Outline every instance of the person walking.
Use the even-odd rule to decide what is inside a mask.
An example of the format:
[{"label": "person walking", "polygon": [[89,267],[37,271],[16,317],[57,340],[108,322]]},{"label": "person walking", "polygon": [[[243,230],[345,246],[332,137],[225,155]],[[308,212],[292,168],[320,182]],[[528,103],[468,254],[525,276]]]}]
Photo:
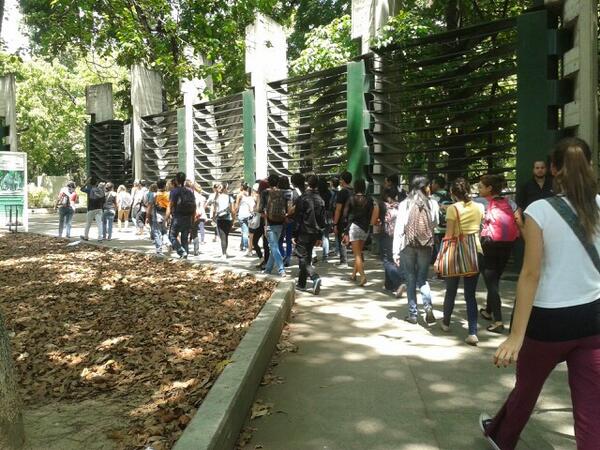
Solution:
[{"label": "person walking", "polygon": [[78,196],[76,192],[76,186],[73,181],[69,181],[66,186],[60,190],[55,207],[58,211],[59,217],[59,237],[62,237],[64,230],[66,238],[70,238],[73,217],[75,210],[75,205],[78,201]]},{"label": "person walking", "polygon": [[102,220],[103,225],[102,232],[103,239],[110,241],[112,238],[112,232],[117,206],[117,195],[114,191],[114,184],[111,182],[107,182],[105,186],[105,199],[103,207]]},{"label": "person walking", "polygon": [[284,267],[288,267],[290,265],[293,248],[293,232],[296,226],[294,220],[294,211],[295,205],[301,194],[304,190],[304,185],[301,193],[299,190],[291,188],[288,177],[284,176],[280,176],[278,180],[278,189],[283,192],[284,197],[288,206],[288,210],[286,214],[286,218],[279,241],[279,249],[284,263]]},{"label": "person walking", "polygon": [[500,175],[485,175],[481,177],[478,187],[480,198],[484,201],[485,212],[481,234],[481,242],[483,254],[483,263],[480,271],[483,276],[487,290],[486,307],[479,310],[481,316],[485,319],[495,321],[486,328],[489,332],[502,333],[504,329],[501,307],[501,299],[499,290],[500,280],[511,254],[516,240],[519,236],[519,227],[517,221],[518,214],[516,205],[501,195],[504,184],[504,177]]},{"label": "person walking", "polygon": [[367,282],[367,278],[364,269],[364,257],[363,255],[364,245],[369,233],[369,227],[376,222],[379,214],[377,205],[375,205],[372,198],[366,195],[366,184],[364,180],[360,179],[354,182],[354,193],[345,204],[344,213],[343,212],[344,221],[347,225],[342,242],[344,245],[351,244],[354,257],[354,264],[351,278],[354,282],[360,273],[360,286],[365,286]]},{"label": "person walking", "polygon": [[551,169],[554,176],[554,191],[558,196],[532,202],[525,211],[525,256],[517,287],[517,300],[510,334],[494,354],[494,364],[498,367],[508,367],[512,362],[516,364],[516,384],[503,406],[493,418],[485,413],[480,414],[479,425],[493,449],[512,450],[516,448],[521,433],[529,419],[546,379],[559,363],[566,362],[572,401],[577,450],[597,450],[600,442],[600,332],[600,200],[596,176],[592,164],[592,153],[587,143],[579,138],[565,138],[558,142],[551,156]]},{"label": "person walking", "polygon": [[350,183],[352,182],[352,174],[346,170],[340,176],[340,189],[337,194],[336,199],[336,205],[333,222],[333,230],[336,237],[338,248],[340,261],[338,265],[341,267],[347,267],[347,248],[343,243],[344,231],[348,228],[348,224],[345,221],[344,213],[346,205],[353,193]]},{"label": "person walking", "polygon": [[284,192],[278,189],[278,182],[279,178],[275,173],[268,176],[268,181],[270,188],[264,192],[264,200],[260,200],[264,206],[265,222],[265,229],[269,245],[269,257],[263,273],[270,274],[274,266],[281,277],[286,276],[283,260],[279,247],[279,240],[282,233],[290,205],[288,203],[284,195]]},{"label": "person walking", "polygon": [[379,216],[381,221],[380,246],[381,257],[384,269],[384,289],[391,292],[399,299],[407,290],[406,278],[402,269],[401,264],[396,264],[394,256],[393,247],[394,234],[397,218],[399,202],[398,201],[398,192],[396,188],[393,187],[384,189],[382,195],[382,199]]},{"label": "person walking", "polygon": [[401,266],[407,281],[408,314],[404,319],[410,323],[416,324],[418,320],[417,295],[417,288],[420,292],[425,311],[425,321],[430,324],[436,321],[433,311],[433,304],[430,286],[427,280],[434,240],[434,229],[437,224],[439,213],[439,208],[437,202],[430,198],[430,181],[424,176],[415,176],[411,183],[411,189],[405,200],[399,204],[394,232],[393,245],[393,253],[396,264]]},{"label": "person walking", "polygon": [[148,205],[146,213],[146,223],[150,226],[152,239],[155,245],[157,255],[163,256],[163,246],[164,236],[168,233],[166,215],[169,205],[169,194],[166,190],[166,180],[160,178],[156,184],[151,185],[148,197]]},{"label": "person walking", "polygon": [[189,252],[189,237],[192,221],[196,213],[196,202],[194,194],[191,189],[185,187],[186,175],[182,172],[178,172],[174,181],[176,187],[170,191],[169,204],[166,214],[167,219],[170,220],[169,238],[172,247],[177,253],[181,259],[187,259]]},{"label": "person walking", "polygon": [[244,252],[249,250],[249,222],[253,215],[255,204],[255,199],[251,192],[250,187],[247,183],[242,183],[240,191],[236,198],[235,207],[235,214],[240,224],[241,234],[240,251]]},{"label": "person walking", "polygon": [[203,195],[203,191],[201,187],[198,183],[193,183],[192,188],[193,186],[196,203],[196,212],[190,236],[194,247],[194,256],[198,256],[200,251],[200,245],[205,245],[205,225],[208,217],[206,211],[207,198]]},{"label": "person walking", "polygon": [[294,232],[295,244],[295,253],[299,262],[299,271],[298,280],[296,286],[299,290],[306,290],[306,283],[309,277],[312,281],[312,293],[317,296],[320,292],[321,286],[321,279],[312,265],[312,254],[314,246],[319,245],[326,225],[326,213],[327,211],[325,203],[318,192],[318,178],[314,174],[307,177],[307,188],[297,201],[294,216],[296,226]]},{"label": "person walking", "polygon": [[213,212],[212,216],[215,221],[221,245],[221,257],[225,261],[228,257],[227,251],[229,234],[232,228],[233,222],[233,201],[228,191],[228,185],[224,181],[221,185],[215,198],[213,206]]},{"label": "person walking", "polygon": [[103,231],[102,216],[102,208],[104,204],[105,193],[103,189],[98,186],[98,183],[96,178],[92,176],[86,180],[86,185],[80,190],[87,194],[87,204],[86,223],[83,235],[80,236],[82,240],[89,241],[89,233],[92,221],[96,221],[98,232],[98,242],[102,242]]},{"label": "person walking", "polygon": [[[213,211],[214,207],[215,200],[221,188],[221,183],[214,183],[213,186],[213,191],[208,197],[206,207],[211,211]],[[214,225],[214,233],[213,242],[216,242],[218,238],[218,228],[215,223]],[[212,215],[211,218],[212,220]]]},{"label": "person walking", "polygon": [[129,220],[128,220],[133,200],[132,196],[124,185],[120,185],[117,190],[117,206],[118,230],[120,231],[124,229],[127,230],[129,224]]},{"label": "person walking", "polygon": [[[484,214],[484,206],[471,200],[470,185],[466,179],[458,178],[452,182],[450,191],[455,203],[448,208],[446,214],[447,225],[445,238],[449,239],[455,237],[473,235],[476,241],[477,253],[480,262],[482,258],[482,250],[479,235],[480,229]],[[444,313],[441,328],[445,331],[449,331],[450,323],[459,283],[462,277],[464,285],[464,295],[467,307],[468,335],[465,340],[467,344],[475,346],[479,341],[477,335],[477,311],[476,290],[479,273],[470,276],[446,277],[446,290],[444,300]]]},{"label": "person walking", "polygon": [[323,233],[321,238],[322,252],[322,262],[327,264],[330,247],[329,236],[332,230],[333,219],[331,203],[333,199],[333,194],[325,177],[318,177],[318,191],[319,195],[324,201],[326,211],[325,214],[325,225],[323,229]]}]

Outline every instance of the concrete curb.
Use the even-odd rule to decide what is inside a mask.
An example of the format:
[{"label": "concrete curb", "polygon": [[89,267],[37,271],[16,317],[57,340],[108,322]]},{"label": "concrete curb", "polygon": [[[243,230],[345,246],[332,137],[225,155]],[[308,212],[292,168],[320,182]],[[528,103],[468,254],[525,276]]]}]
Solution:
[{"label": "concrete curb", "polygon": [[231,358],[232,362],[226,367],[218,378],[182,435],[172,450],[221,450],[233,448],[253,403],[256,392],[273,354],[285,322],[289,316],[295,297],[294,282],[280,282],[274,292],[250,327]]}]

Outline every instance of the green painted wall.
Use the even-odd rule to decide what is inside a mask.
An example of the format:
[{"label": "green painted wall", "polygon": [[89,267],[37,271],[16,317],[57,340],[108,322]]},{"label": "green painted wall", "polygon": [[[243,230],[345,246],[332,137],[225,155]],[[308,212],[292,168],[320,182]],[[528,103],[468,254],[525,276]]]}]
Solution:
[{"label": "green painted wall", "polygon": [[532,177],[533,163],[538,160],[547,160],[553,145],[560,136],[558,118],[558,108],[565,102],[566,87],[558,80],[558,71],[557,56],[563,52],[563,37],[557,30],[557,16],[545,9],[522,14],[517,20],[518,36],[518,48],[517,52],[518,66],[517,151],[517,187]]},{"label": "green painted wall", "polygon": [[244,166],[244,181],[249,184],[253,184],[256,179],[256,160],[255,137],[255,111],[254,90],[246,90],[243,94],[243,132]]},{"label": "green painted wall", "polygon": [[365,179],[367,176],[367,167],[370,162],[368,145],[365,134],[365,130],[368,130],[370,122],[370,116],[368,112],[365,98],[365,94],[369,89],[369,85],[366,73],[365,65],[363,61],[351,62],[347,64],[347,139],[348,161],[348,171],[352,173],[354,180],[359,179]]}]

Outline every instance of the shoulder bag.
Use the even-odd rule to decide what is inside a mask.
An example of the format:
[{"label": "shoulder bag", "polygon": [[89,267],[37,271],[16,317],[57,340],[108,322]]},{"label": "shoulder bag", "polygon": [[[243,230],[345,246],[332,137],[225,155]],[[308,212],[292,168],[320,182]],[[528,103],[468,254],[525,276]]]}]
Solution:
[{"label": "shoulder bag", "polygon": [[443,277],[451,277],[472,276],[479,273],[477,249],[477,233],[467,234],[463,234],[460,222],[460,214],[455,204],[458,232],[458,236],[443,239],[441,246],[434,264],[434,270]]}]

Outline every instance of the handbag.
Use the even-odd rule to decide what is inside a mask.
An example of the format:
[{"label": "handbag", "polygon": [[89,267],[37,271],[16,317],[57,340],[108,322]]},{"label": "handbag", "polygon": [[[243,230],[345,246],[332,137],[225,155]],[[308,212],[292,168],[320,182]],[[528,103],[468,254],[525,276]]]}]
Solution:
[{"label": "handbag", "polygon": [[460,224],[460,215],[458,209],[455,205],[459,235],[443,239],[441,248],[434,264],[434,270],[442,277],[453,277],[470,276],[478,274],[479,270],[477,246],[477,233],[468,234],[468,235],[463,234]]},{"label": "handbag", "polygon": [[560,196],[556,196],[545,199],[556,211],[569,226],[579,240],[590,257],[597,271],[600,273],[600,256],[595,246],[586,240],[585,236],[585,232],[581,225],[577,216],[573,210],[569,207],[565,201],[561,200]]}]

